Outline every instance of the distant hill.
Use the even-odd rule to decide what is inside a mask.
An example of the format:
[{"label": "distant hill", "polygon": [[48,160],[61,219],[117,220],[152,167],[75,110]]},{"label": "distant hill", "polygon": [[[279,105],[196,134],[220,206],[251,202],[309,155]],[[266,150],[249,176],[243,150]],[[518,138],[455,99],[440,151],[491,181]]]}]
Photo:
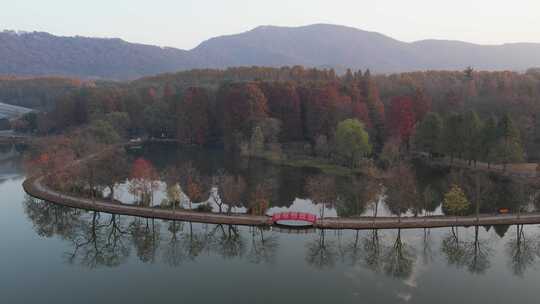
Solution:
[{"label": "distant hill", "polygon": [[90,81],[81,81],[76,79],[53,77],[24,78],[12,77],[0,78],[0,103],[8,104],[22,107],[47,111],[53,108],[57,98],[82,87],[88,87],[95,86],[94,82]]},{"label": "distant hill", "polygon": [[235,66],[266,66],[303,65],[309,67],[332,67],[342,72],[345,68],[360,69],[370,68],[374,72],[384,73],[432,69],[461,70],[468,66],[484,70],[508,70],[523,71],[530,67],[540,66],[540,43],[521,43],[487,46],[456,41],[426,40],[410,43],[402,42],[381,34],[337,25],[317,24],[308,26],[291,27],[262,26],[244,33],[213,38],[188,51],[126,42],[120,39],[110,39],[75,37],[60,37],[41,32],[23,33],[8,31],[0,32],[0,74],[27,76],[51,75],[77,77],[126,80],[160,73],[197,68],[223,68]]}]

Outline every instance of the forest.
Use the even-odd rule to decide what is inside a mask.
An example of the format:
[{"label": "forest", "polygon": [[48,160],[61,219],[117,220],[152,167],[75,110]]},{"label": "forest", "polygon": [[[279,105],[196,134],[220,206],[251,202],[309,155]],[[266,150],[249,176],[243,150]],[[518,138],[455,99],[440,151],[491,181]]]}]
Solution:
[{"label": "forest", "polygon": [[[220,146],[248,155],[270,155],[274,157],[305,155],[331,160],[341,165],[357,168],[366,158],[374,158],[384,165],[401,155],[416,152],[426,153],[429,157],[444,156],[462,159],[474,164],[478,161],[503,164],[522,161],[536,161],[540,156],[537,113],[540,113],[540,69],[531,69],[525,73],[476,71],[470,68],[464,71],[432,71],[385,75],[371,75],[370,71],[348,71],[339,77],[333,70],[306,69],[297,66],[281,68],[233,68],[225,70],[195,70],[140,79],[132,82],[83,84],[72,81],[67,90],[65,80],[60,87],[58,79],[38,80],[40,96],[55,96],[22,105],[47,108],[51,110],[28,114],[11,124],[15,130],[42,135],[52,135],[74,130],[92,134],[102,143],[114,143],[125,139],[143,137],[175,140],[182,144],[206,146]],[[1,92],[22,92],[14,89],[22,82],[3,80]]]}]

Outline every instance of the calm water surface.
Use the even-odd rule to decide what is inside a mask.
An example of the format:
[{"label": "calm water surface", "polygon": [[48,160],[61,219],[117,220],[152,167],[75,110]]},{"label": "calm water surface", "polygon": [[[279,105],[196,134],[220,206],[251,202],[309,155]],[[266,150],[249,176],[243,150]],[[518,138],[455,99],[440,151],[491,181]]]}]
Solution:
[{"label": "calm water surface", "polygon": [[245,227],[220,226],[151,220],[122,216],[114,216],[60,207],[26,197],[21,187],[24,176],[16,157],[0,161],[0,303],[154,303],[169,302],[194,303],[488,303],[538,303],[537,292],[540,279],[540,226],[533,225],[520,228],[512,226],[449,229],[358,231],[305,231],[301,233]]}]

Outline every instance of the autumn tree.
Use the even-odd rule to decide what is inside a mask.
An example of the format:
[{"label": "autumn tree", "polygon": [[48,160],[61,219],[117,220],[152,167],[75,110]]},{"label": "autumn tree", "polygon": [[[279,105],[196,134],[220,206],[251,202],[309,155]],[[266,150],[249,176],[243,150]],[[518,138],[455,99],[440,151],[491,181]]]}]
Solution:
[{"label": "autumn tree", "polygon": [[231,214],[233,207],[242,205],[242,200],[244,197],[247,186],[242,176],[236,176],[225,174],[220,178],[219,183],[218,190],[219,196],[224,205],[225,204],[228,205],[227,213]]},{"label": "autumn tree", "polygon": [[207,200],[210,193],[210,184],[205,177],[201,175],[198,169],[194,166],[192,162],[186,162],[179,167],[178,172],[179,183],[183,192],[189,199],[189,208],[192,209],[192,202],[195,202]]},{"label": "autumn tree", "polygon": [[134,161],[132,167],[130,177],[130,183],[129,190],[134,196],[139,197],[140,203],[144,205],[152,205],[154,192],[158,189],[159,185],[158,181],[159,177],[158,173],[152,164],[147,160],[143,158],[139,158]]},{"label": "autumn tree", "polygon": [[369,70],[367,70],[362,78],[360,82],[362,91],[363,97],[366,101],[367,106],[371,123],[373,127],[373,136],[370,136],[373,138],[374,150],[378,152],[381,150],[384,144],[385,134],[385,109],[380,97],[378,88],[375,82],[372,78]]},{"label": "autumn tree", "polygon": [[379,161],[381,165],[384,169],[391,168],[395,166],[400,162],[401,158],[400,147],[400,143],[398,139],[394,138],[390,138],[390,139],[386,141],[380,154],[379,155]]},{"label": "autumn tree", "polygon": [[412,99],[408,97],[395,97],[391,102],[390,109],[387,114],[387,121],[386,125],[390,135],[399,138],[402,143],[404,143],[408,150],[409,144],[409,140],[413,132],[414,128],[415,122]]},{"label": "autumn tree", "polygon": [[125,153],[123,149],[107,149],[98,156],[95,161],[96,179],[97,183],[105,186],[108,190],[108,196],[109,200],[114,200],[116,186],[126,180],[129,174],[129,167],[127,162]]},{"label": "autumn tree", "polygon": [[226,145],[230,148],[235,147],[243,141],[248,140],[256,123],[260,120],[267,117],[268,110],[267,107],[267,100],[263,93],[256,84],[249,83],[236,84],[226,85],[221,88],[220,93],[222,99],[224,112],[223,116],[224,140]]},{"label": "autumn tree", "polygon": [[72,165],[76,158],[76,154],[73,148],[73,142],[71,138],[63,136],[58,136],[42,138],[33,143],[33,147],[27,157],[28,159],[25,163],[26,167],[31,173],[35,173],[40,175],[44,175],[45,182],[50,186],[59,190],[64,191],[68,189],[77,174],[77,167]]},{"label": "autumn tree", "polygon": [[270,206],[270,202],[271,188],[269,184],[262,182],[264,183],[257,184],[254,191],[250,197],[250,208],[251,214],[258,215],[260,216],[265,215],[266,211]]},{"label": "autumn tree", "polygon": [[399,221],[401,221],[401,215],[412,207],[415,212],[415,215],[419,213],[418,210],[417,205],[420,200],[416,182],[416,178],[411,167],[403,163],[400,163],[389,170],[388,178],[385,182],[387,190],[386,194],[387,194],[386,202],[390,210],[399,217]]},{"label": "autumn tree", "polygon": [[362,122],[367,128],[371,128],[372,124],[370,119],[368,107],[366,103],[364,102],[357,102],[352,105],[352,116]]},{"label": "autumn tree", "polygon": [[453,215],[461,215],[469,209],[470,204],[465,194],[461,188],[457,185],[453,184],[448,192],[444,196],[443,204],[443,208],[449,213]]},{"label": "autumn tree", "polygon": [[425,117],[431,110],[432,103],[431,99],[423,88],[416,88],[415,91],[413,98],[413,108],[415,121],[418,122],[422,121]]},{"label": "autumn tree", "polygon": [[288,141],[298,141],[303,139],[302,115],[301,108],[301,100],[294,84],[290,82],[278,82],[274,83],[265,83],[261,86],[267,99],[270,116],[281,121],[283,132],[280,133],[280,140],[287,142]]},{"label": "autumn tree", "polygon": [[204,89],[191,87],[186,90],[182,98],[177,106],[177,137],[181,143],[202,145],[206,143],[209,131],[209,99],[207,91]]},{"label": "autumn tree", "polygon": [[337,105],[339,97],[339,93],[335,85],[331,84],[327,85],[307,88],[303,90],[304,123],[304,127],[306,139],[314,142],[318,136],[326,136],[327,139],[331,138],[334,134],[337,121]]}]

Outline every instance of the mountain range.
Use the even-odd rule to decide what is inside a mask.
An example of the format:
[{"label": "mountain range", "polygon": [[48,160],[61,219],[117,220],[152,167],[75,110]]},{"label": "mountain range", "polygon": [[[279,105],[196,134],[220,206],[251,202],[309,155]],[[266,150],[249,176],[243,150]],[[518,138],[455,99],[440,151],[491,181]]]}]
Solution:
[{"label": "mountain range", "polygon": [[540,43],[517,43],[497,45],[481,45],[458,41],[438,40],[424,40],[410,43],[397,40],[382,34],[338,25],[317,24],[308,26],[294,27],[261,26],[243,33],[212,38],[203,42],[193,50],[185,50],[132,43],[116,38],[111,39],[80,37],[62,37],[42,32],[24,32],[6,31],[0,32],[0,75],[33,76],[53,75],[95,79],[128,80],[161,73],[198,68],[223,68],[241,66],[268,66],[273,67],[299,65],[308,67],[333,68],[342,72],[347,68],[356,69],[369,69],[377,73],[389,73],[422,70],[461,70],[469,66],[479,70],[504,70],[523,71],[528,68],[540,66]]}]

